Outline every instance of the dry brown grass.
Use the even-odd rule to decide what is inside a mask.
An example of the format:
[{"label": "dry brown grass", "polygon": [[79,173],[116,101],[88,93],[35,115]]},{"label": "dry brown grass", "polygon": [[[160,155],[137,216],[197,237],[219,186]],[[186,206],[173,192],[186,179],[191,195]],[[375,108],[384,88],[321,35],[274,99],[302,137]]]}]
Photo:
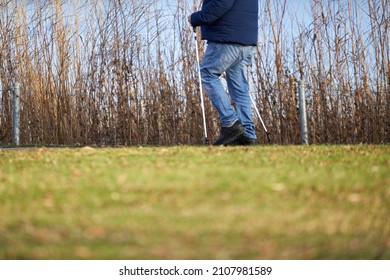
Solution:
[{"label": "dry brown grass", "polygon": [[[68,145],[195,144],[201,143],[203,135],[192,32],[186,21],[188,16],[198,5],[198,1],[160,1],[154,0],[134,1],[104,0],[78,1],[20,1],[0,0],[0,143],[10,143],[12,139],[12,82],[16,80],[22,83],[21,144],[64,144]],[[260,4],[260,16],[259,42],[250,77],[258,106],[267,125],[277,143],[300,143],[296,80],[306,79],[310,138],[312,143],[390,143],[390,125],[389,2],[385,0],[370,0],[365,5],[352,1],[326,1],[310,0],[309,15],[305,20],[288,6],[288,0],[268,0]],[[218,122],[216,113],[206,97],[207,124],[211,139],[218,133]],[[257,125],[260,142],[266,142],[262,128]],[[198,41],[202,54],[204,45]]]}]

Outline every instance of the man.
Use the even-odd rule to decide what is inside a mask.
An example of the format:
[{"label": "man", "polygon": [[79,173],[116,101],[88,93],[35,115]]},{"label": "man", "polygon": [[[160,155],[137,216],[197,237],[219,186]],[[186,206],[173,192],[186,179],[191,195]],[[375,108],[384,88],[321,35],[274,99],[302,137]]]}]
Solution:
[{"label": "man", "polygon": [[[212,145],[256,145],[256,136],[253,123],[251,102],[249,94],[249,87],[246,75],[246,69],[251,63],[253,50],[257,43],[258,25],[258,0],[204,0],[201,10],[192,14],[189,18],[190,23],[194,28],[201,25],[202,40],[207,40],[207,46],[201,66],[201,72],[202,82],[209,98],[218,112],[222,128],[220,136]],[[235,106],[232,106],[229,98],[219,78],[225,72],[229,95]]]}]

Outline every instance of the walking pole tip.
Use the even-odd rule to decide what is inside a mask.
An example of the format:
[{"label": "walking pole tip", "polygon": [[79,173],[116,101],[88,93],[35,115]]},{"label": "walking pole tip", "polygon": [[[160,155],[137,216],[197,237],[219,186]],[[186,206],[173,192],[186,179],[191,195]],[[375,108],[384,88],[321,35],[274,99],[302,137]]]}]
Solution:
[{"label": "walking pole tip", "polygon": [[272,142],[272,138],[270,133],[268,132],[267,131],[267,135],[268,143],[271,144]]}]

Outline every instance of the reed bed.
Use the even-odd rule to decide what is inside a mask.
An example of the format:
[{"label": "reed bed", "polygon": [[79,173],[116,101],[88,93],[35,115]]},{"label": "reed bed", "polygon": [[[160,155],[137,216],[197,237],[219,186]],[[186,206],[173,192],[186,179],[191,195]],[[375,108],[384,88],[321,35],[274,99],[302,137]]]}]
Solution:
[{"label": "reed bed", "polygon": [[[115,0],[53,1],[0,0],[0,144],[12,143],[12,86],[15,81],[21,82],[21,143],[25,145],[33,144],[78,145],[156,145],[201,144],[203,136],[202,120],[197,79],[193,34],[187,22],[188,15],[198,7],[198,1],[133,0],[125,1]],[[333,1],[308,0],[309,4],[305,9],[293,8],[288,0],[268,0],[260,2],[259,25],[259,42],[253,63],[248,73],[251,83],[251,91],[263,118],[276,144],[300,144],[297,81],[305,79],[306,83],[309,129],[310,143],[390,143],[390,56],[389,43],[390,3],[384,0],[355,1],[351,0]],[[218,116],[206,97],[207,125],[211,139],[217,136],[219,129]],[[265,133],[259,123],[257,129],[260,144],[266,142]],[[200,53],[206,46],[204,42],[199,41]]]}]

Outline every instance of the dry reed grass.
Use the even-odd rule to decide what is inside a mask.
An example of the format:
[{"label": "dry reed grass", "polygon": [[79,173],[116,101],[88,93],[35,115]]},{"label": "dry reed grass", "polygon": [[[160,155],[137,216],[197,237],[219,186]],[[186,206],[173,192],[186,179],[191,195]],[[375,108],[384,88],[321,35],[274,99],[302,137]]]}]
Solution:
[{"label": "dry reed grass", "polygon": [[[16,80],[21,82],[21,144],[110,145],[156,144],[201,144],[203,135],[192,32],[185,19],[198,5],[197,1],[167,1],[153,0],[135,1],[104,0],[76,1],[22,1],[0,0],[0,143],[10,143],[12,139],[12,83]],[[282,144],[300,143],[297,92],[296,80],[306,79],[310,138],[312,143],[390,143],[390,83],[389,44],[390,4],[385,0],[371,0],[366,3],[351,0],[339,1],[310,0],[309,16],[305,18],[288,8],[286,0],[268,0],[260,3],[260,15],[259,44],[250,74],[252,87],[259,109],[276,142]],[[211,139],[218,133],[217,115],[206,97],[207,123]],[[257,125],[260,143],[266,142],[262,128]],[[204,45],[199,41],[202,54]]]}]

